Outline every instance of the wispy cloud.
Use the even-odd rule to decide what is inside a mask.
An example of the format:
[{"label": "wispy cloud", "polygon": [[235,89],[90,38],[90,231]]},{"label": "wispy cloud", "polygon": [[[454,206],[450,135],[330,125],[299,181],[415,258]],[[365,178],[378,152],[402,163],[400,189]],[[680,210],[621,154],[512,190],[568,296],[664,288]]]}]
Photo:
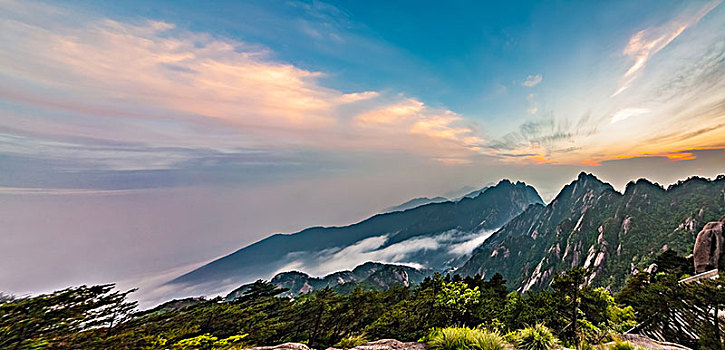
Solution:
[{"label": "wispy cloud", "polygon": [[612,117],[610,123],[615,123],[627,119],[631,117],[640,115],[645,114],[650,112],[650,109],[646,108],[625,108],[615,113]]},{"label": "wispy cloud", "polygon": [[[633,34],[621,52],[634,61],[621,69],[626,72],[609,80],[607,72],[602,73],[602,79],[577,82],[585,101],[579,105],[568,96],[548,101],[545,114],[533,102],[533,94],[527,96],[527,113],[537,112],[535,116],[527,116],[518,129],[499,138],[490,138],[483,148],[503,162],[531,164],[572,164],[599,165],[606,160],[652,157],[661,157],[672,161],[691,160],[698,153],[681,150],[719,149],[725,145],[725,101],[725,39],[720,33],[725,16],[720,1],[688,6],[679,17],[666,21],[664,25],[645,29]],[[611,86],[617,86],[617,97],[612,99]],[[616,60],[607,64],[618,65]],[[536,100],[545,99],[537,94]]]},{"label": "wispy cloud", "polygon": [[646,65],[650,58],[668,45],[679,36],[689,27],[695,24],[712,10],[720,4],[723,0],[718,0],[710,2],[693,14],[688,14],[682,17],[669,22],[664,25],[642,30],[633,35],[624,49],[622,54],[634,60],[634,62],[624,74],[621,79],[620,87],[611,95],[613,97],[618,95],[629,87],[639,75]]},{"label": "wispy cloud", "polygon": [[522,84],[523,86],[528,87],[533,87],[537,85],[542,82],[543,78],[542,74],[537,74],[535,75],[528,75],[526,79]]}]

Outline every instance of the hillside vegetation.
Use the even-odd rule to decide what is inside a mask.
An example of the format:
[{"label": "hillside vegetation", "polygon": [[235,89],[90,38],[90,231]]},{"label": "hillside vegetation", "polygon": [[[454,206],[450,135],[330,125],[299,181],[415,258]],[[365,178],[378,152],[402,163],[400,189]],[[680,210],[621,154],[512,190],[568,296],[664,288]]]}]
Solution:
[{"label": "hillside vegetation", "polygon": [[127,294],[113,291],[112,286],[80,287],[40,296],[5,301],[0,307],[0,349],[232,349],[289,342],[301,342],[317,349],[392,337],[404,341],[425,341],[443,350],[457,331],[441,330],[451,326],[476,328],[475,341],[497,343],[500,336],[524,349],[534,349],[533,341],[582,348],[616,339],[618,335],[641,321],[651,327],[663,327],[669,338],[700,349],[722,349],[722,342],[713,319],[705,317],[691,320],[692,329],[701,339],[691,339],[667,327],[674,315],[695,305],[699,311],[725,307],[725,274],[719,280],[683,285],[676,281],[691,271],[685,259],[671,252],[659,257],[662,267],[657,274],[640,273],[630,279],[621,292],[613,296],[607,290],[586,285],[587,270],[578,267],[555,277],[551,287],[541,291],[521,293],[507,290],[505,280],[497,273],[486,281],[478,276],[469,277],[433,275],[414,288],[401,286],[383,291],[366,291],[358,288],[343,296],[328,287],[294,299],[279,296],[286,291],[263,281],[257,281],[231,301],[198,298],[170,302],[148,311],[133,313],[134,304],[125,300]]}]

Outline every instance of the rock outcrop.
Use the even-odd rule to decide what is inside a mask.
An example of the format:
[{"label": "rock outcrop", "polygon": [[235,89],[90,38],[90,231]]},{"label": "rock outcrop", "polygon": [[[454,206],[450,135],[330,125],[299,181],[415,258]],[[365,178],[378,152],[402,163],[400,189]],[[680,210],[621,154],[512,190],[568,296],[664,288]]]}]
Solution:
[{"label": "rock outcrop", "polygon": [[[413,342],[403,342],[393,339],[383,339],[375,341],[369,342],[350,349],[348,350],[425,350],[427,346],[423,343]],[[311,350],[307,345],[299,343],[285,343],[280,345],[249,348],[244,350]],[[329,348],[326,350],[343,350],[336,348]]]},{"label": "rock outcrop", "polygon": [[[652,339],[645,336],[634,334],[624,334],[619,336],[623,342],[625,341],[638,348],[644,349],[659,350],[691,350],[691,349],[682,345],[674,343],[664,342],[657,341]],[[604,346],[600,346],[597,348],[604,349],[608,349],[615,344],[613,341],[612,343],[604,344]]]},{"label": "rock outcrop", "polygon": [[[383,339],[374,341],[349,349],[350,350],[425,350],[427,346],[423,343],[413,342],[403,342],[393,339]],[[329,350],[340,350],[342,349],[331,348],[326,349]]]},{"label": "rock outcrop", "polygon": [[721,268],[725,262],[725,258],[723,255],[725,252],[725,234],[723,230],[725,226],[725,215],[718,221],[710,222],[706,224],[697,236],[693,252],[695,269],[695,273],[702,273],[714,269]]},{"label": "rock outcrop", "polygon": [[256,347],[245,349],[246,350],[310,350],[310,349],[307,345],[299,343],[284,343],[279,345],[269,346]]}]

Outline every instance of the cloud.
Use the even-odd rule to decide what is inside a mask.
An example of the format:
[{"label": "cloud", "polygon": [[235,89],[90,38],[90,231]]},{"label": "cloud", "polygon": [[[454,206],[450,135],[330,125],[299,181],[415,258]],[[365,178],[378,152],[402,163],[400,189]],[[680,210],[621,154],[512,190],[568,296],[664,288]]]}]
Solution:
[{"label": "cloud", "polygon": [[[431,109],[421,101],[396,93],[373,91],[342,91],[324,86],[320,81],[326,73],[305,69],[276,59],[273,51],[255,44],[185,29],[168,22],[147,20],[121,21],[72,13],[63,8],[32,2],[4,2],[0,25],[0,74],[4,79],[0,97],[8,102],[7,118],[0,120],[0,132],[21,138],[14,141],[14,149],[3,151],[14,155],[52,157],[79,164],[122,170],[172,169],[194,159],[201,150],[236,154],[241,149],[277,150],[286,149],[334,153],[346,152],[397,152],[439,159],[462,161],[474,154],[481,137],[461,116],[445,108]],[[105,146],[102,152],[97,143],[136,144],[133,151]],[[178,151],[155,157],[143,147],[154,149],[170,147]],[[324,7],[315,7],[309,11],[325,14],[334,10]],[[62,142],[58,149],[51,145],[69,138],[83,142]]]},{"label": "cloud", "polygon": [[630,118],[630,117],[642,115],[650,112],[650,109],[646,108],[626,108],[619,111],[612,116],[610,123],[614,123]]},{"label": "cloud", "polygon": [[611,95],[613,97],[618,95],[630,87],[633,82],[644,68],[651,57],[667,46],[688,28],[696,24],[701,19],[722,2],[722,0],[709,2],[693,14],[687,14],[662,26],[648,28],[640,31],[633,35],[624,49],[622,54],[634,60],[634,62],[627,70],[622,77],[620,87]]},{"label": "cloud", "polygon": [[421,101],[414,99],[407,99],[357,115],[354,120],[355,125],[381,136],[386,148],[394,149],[406,144],[430,153],[438,153],[436,159],[448,164],[461,164],[466,163],[466,156],[478,152],[483,141],[477,134],[473,127],[466,124],[463,118],[455,113],[448,110],[434,109],[428,107]]},{"label": "cloud", "polygon": [[533,87],[539,84],[543,80],[543,76],[541,74],[537,74],[535,75],[528,75],[526,79],[522,84],[523,86],[528,87]]},{"label": "cloud", "polygon": [[488,230],[477,232],[463,232],[456,230],[451,230],[431,236],[413,237],[400,242],[388,244],[394,235],[388,234],[366,238],[346,247],[328,249],[318,253],[306,252],[298,252],[290,253],[290,262],[281,267],[277,272],[296,270],[305,272],[314,276],[323,276],[327,274],[345,269],[350,270],[363,263],[370,261],[398,264],[421,268],[435,268],[430,266],[425,266],[415,261],[421,252],[430,251],[437,251],[441,254],[446,254],[451,258],[461,257],[469,254],[493,234],[495,230]]},{"label": "cloud", "polygon": [[[642,56],[639,64],[629,63],[621,70],[628,75],[611,77],[607,69],[603,69],[600,79],[578,80],[560,95],[537,95],[535,100],[548,99],[546,113],[537,107],[536,116],[526,116],[537,106],[531,93],[527,97],[528,108],[520,113],[525,116],[517,129],[500,137],[489,137],[483,147],[484,151],[506,163],[525,164],[566,164],[596,166],[609,159],[659,157],[672,161],[690,160],[699,153],[681,151],[725,146],[725,102],[722,97],[725,92],[725,38],[720,34],[725,11],[716,1],[705,5],[689,5],[677,19],[665,19],[664,25],[647,29],[631,35],[631,40],[623,50],[630,54]],[[612,85],[618,88],[625,86],[627,92],[611,99]]]}]

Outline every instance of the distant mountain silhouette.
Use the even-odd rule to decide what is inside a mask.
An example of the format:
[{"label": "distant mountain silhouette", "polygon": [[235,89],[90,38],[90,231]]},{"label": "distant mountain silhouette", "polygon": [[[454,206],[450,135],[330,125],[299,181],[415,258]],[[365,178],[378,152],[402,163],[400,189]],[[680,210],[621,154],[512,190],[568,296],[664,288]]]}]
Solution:
[{"label": "distant mountain silhouette", "polygon": [[352,225],[341,227],[312,227],[293,234],[276,234],[248,246],[175,279],[167,284],[192,295],[219,293],[259,279],[269,279],[278,272],[296,270],[319,275],[353,267],[366,261],[381,261],[435,269],[443,271],[461,264],[472,250],[493,232],[532,205],[542,205],[543,201],[534,188],[523,183],[504,180],[474,198],[465,197],[460,200],[426,204],[412,209],[376,215],[368,219]]},{"label": "distant mountain silhouette", "polygon": [[399,205],[390,207],[383,210],[382,212],[385,213],[398,211],[402,211],[415,208],[425,204],[438,203],[448,201],[448,199],[443,197],[436,197],[432,198],[424,197],[418,197],[420,198],[415,198],[405,202]]}]

